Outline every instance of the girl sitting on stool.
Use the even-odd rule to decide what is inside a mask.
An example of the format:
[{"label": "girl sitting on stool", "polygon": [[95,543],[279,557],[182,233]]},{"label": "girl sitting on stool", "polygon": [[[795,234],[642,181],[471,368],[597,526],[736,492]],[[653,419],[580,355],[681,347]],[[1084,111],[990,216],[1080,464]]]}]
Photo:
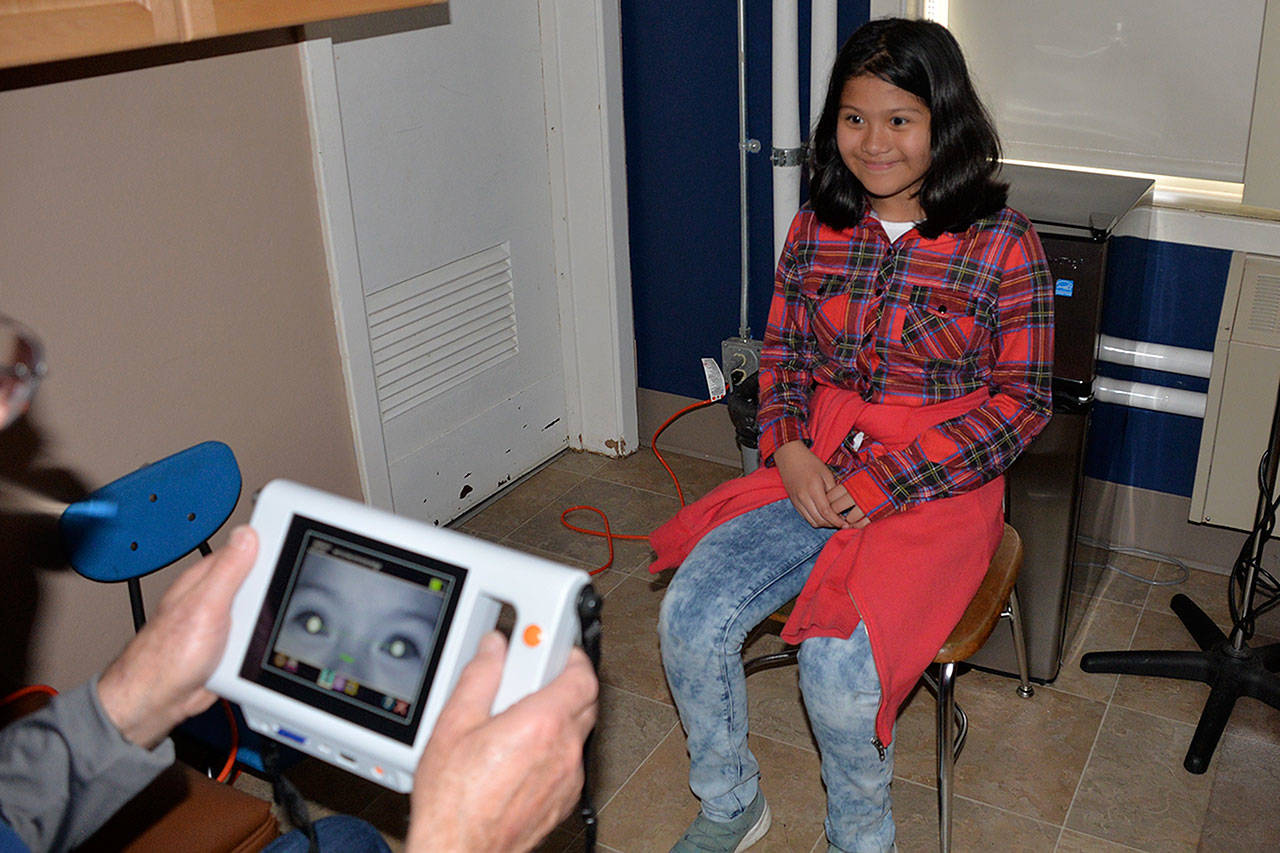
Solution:
[{"label": "girl sitting on stool", "polygon": [[743,851],[766,833],[771,819],[748,743],[747,701],[740,649],[749,631],[790,599],[799,598],[781,637],[799,645],[799,683],[820,754],[828,803],[825,830],[831,851],[887,851],[895,842],[890,792],[896,712],[967,607],[1002,536],[1003,473],[1051,417],[1053,288],[1041,246],[1027,218],[1005,206],[1007,187],[996,180],[1000,148],[991,122],[973,88],[959,46],[945,28],[932,22],[886,19],[863,25],[841,49],[810,150],[810,202],[796,214],[779,261],[760,371],[760,451],[765,467],[713,490],[652,534],[656,571],[679,566],[663,601],[659,624],[664,669],[688,738],[691,788],[701,801],[700,814],[673,850]]}]

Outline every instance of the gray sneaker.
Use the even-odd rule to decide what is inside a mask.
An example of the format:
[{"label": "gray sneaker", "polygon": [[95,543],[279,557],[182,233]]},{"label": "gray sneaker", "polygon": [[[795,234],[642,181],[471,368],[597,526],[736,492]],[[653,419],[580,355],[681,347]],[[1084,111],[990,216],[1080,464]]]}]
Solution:
[{"label": "gray sneaker", "polygon": [[742,853],[762,838],[771,827],[771,813],[762,793],[758,792],[756,797],[742,814],[727,823],[714,821],[700,814],[672,849],[670,853],[697,853],[704,850],[713,853]]}]

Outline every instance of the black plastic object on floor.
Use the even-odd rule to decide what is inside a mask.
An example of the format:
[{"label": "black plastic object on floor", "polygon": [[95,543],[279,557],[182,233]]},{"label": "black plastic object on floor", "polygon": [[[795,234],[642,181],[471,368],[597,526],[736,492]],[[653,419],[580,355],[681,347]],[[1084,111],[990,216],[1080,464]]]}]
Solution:
[{"label": "black plastic object on floor", "polygon": [[[1269,449],[1263,454],[1259,469],[1259,496],[1253,529],[1242,548],[1232,572],[1230,602],[1234,624],[1228,637],[1190,598],[1180,594],[1173,597],[1170,605],[1198,645],[1201,651],[1138,651],[1091,652],[1082,657],[1080,665],[1085,672],[1131,674],[1200,681],[1212,687],[1184,760],[1184,768],[1193,773],[1205,773],[1238,697],[1247,695],[1280,710],[1280,642],[1253,649],[1248,644],[1258,614],[1280,604],[1280,593],[1273,578],[1261,568],[1262,552],[1274,528],[1279,501],[1274,498],[1277,470],[1280,465],[1280,394],[1271,427]],[[1259,604],[1256,598],[1264,576],[1266,600]],[[1238,585],[1239,603],[1234,596]]]}]

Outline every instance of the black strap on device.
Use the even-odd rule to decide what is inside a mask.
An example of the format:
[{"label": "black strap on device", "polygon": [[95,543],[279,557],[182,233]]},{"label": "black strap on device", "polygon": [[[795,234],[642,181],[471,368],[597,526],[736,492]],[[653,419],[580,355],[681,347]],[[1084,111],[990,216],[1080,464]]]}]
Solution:
[{"label": "black strap on device", "polygon": [[[577,603],[581,632],[581,644],[598,677],[600,659],[601,615],[603,600],[588,583],[580,592]],[[584,850],[591,853],[595,850],[598,819],[590,794],[589,771],[590,757],[595,735],[594,727],[584,743],[583,755],[584,780],[578,811],[584,826]]]},{"label": "black strap on device", "polygon": [[315,828],[310,818],[308,807],[304,799],[292,782],[283,777],[280,766],[280,756],[278,744],[264,737],[262,741],[261,756],[265,773],[272,786],[274,802],[283,808],[289,822],[296,828],[302,831],[308,838],[308,853],[319,853],[319,845]]}]

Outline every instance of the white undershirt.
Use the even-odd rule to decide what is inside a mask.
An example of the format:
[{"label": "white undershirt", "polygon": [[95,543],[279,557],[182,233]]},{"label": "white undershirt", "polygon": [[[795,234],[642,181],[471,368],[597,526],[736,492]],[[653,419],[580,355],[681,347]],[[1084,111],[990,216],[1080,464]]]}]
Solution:
[{"label": "white undershirt", "polygon": [[904,234],[916,225],[916,222],[908,221],[888,221],[881,219],[877,215],[876,219],[880,222],[891,242],[895,242]]}]

